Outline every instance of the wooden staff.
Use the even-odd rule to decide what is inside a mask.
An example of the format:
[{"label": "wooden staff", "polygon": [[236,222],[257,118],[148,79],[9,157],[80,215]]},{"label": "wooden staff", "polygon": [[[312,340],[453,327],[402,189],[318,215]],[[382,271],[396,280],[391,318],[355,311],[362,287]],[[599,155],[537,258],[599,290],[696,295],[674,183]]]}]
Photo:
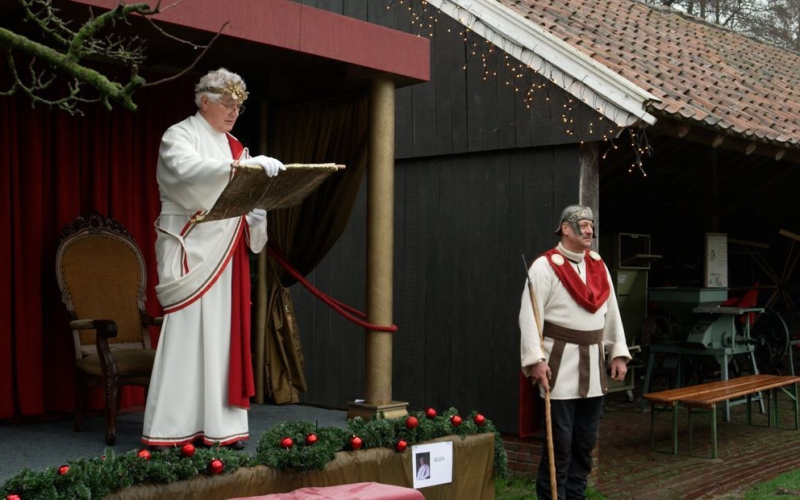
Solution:
[{"label": "wooden staff", "polygon": [[[552,500],[558,500],[556,473],[554,459],[554,451],[551,415],[550,390],[549,382],[544,386],[545,398],[545,422],[549,468],[551,492],[551,496]],[[539,336],[541,349],[544,354],[543,326],[537,306],[532,282],[530,278],[527,262],[523,253],[522,257],[525,268],[528,288],[534,317]]]}]

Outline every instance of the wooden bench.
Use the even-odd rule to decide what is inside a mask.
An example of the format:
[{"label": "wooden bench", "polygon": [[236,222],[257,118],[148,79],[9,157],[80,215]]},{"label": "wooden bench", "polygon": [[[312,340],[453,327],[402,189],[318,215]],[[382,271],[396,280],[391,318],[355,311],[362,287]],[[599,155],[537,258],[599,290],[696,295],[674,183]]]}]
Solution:
[{"label": "wooden bench", "polygon": [[677,454],[678,450],[677,422],[679,403],[688,407],[689,425],[689,443],[690,455],[693,451],[692,430],[692,409],[710,410],[711,414],[712,428],[712,459],[717,457],[716,405],[740,397],[747,397],[747,422],[751,424],[751,411],[752,395],[768,391],[770,395],[769,401],[772,408],[768,413],[769,427],[778,427],[777,402],[778,388],[792,397],[794,408],[794,429],[800,428],[798,413],[797,385],[800,380],[800,376],[782,376],[758,374],[712,382],[647,394],[642,396],[651,403],[651,434],[650,439],[651,449],[655,450],[655,422],[656,406],[666,407],[672,411],[672,432],[673,454]]}]

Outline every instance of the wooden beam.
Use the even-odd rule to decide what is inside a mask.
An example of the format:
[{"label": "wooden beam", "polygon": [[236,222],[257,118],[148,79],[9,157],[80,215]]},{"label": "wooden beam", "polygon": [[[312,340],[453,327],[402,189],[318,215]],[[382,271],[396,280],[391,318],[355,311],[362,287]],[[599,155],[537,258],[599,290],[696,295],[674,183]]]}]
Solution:
[{"label": "wooden beam", "polygon": [[798,235],[794,233],[784,229],[779,229],[779,234],[795,240],[800,242],[800,235]]},{"label": "wooden beam", "polygon": [[768,244],[763,243],[737,239],[733,238],[728,238],[728,242],[745,246],[760,248],[768,250],[770,248]]},{"label": "wooden beam", "polygon": [[[691,125],[684,122],[665,117],[659,117],[657,123],[647,129],[655,133],[693,142],[701,143],[714,148],[722,148],[728,150],[737,151],[749,155],[753,154],[768,157],[774,160],[781,160],[800,164],[800,149],[789,148],[764,142],[759,142],[734,136],[698,126]],[[685,131],[687,125],[689,125],[689,132]]]}]

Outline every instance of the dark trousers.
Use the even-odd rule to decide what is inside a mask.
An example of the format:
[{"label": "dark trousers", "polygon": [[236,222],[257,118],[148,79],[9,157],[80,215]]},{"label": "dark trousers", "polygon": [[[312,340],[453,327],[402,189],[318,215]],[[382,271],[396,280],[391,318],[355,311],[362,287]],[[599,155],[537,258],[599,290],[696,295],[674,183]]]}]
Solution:
[{"label": "dark trousers", "polygon": [[[591,454],[596,442],[603,409],[603,396],[583,399],[559,400],[551,400],[551,414],[554,456],[556,475],[558,500],[586,499],[585,492],[592,464]],[[551,494],[548,449],[545,441],[536,484],[538,500],[551,500]]]}]

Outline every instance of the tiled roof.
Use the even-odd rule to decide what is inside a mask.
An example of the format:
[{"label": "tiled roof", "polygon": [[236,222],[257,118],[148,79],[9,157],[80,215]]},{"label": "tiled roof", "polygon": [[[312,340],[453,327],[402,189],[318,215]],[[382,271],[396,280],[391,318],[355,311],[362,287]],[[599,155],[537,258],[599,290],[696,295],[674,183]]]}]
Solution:
[{"label": "tiled roof", "polygon": [[667,117],[747,139],[800,148],[800,54],[773,46],[673,10],[650,6],[635,0],[496,0],[511,9],[660,99],[646,106],[654,116]]}]

